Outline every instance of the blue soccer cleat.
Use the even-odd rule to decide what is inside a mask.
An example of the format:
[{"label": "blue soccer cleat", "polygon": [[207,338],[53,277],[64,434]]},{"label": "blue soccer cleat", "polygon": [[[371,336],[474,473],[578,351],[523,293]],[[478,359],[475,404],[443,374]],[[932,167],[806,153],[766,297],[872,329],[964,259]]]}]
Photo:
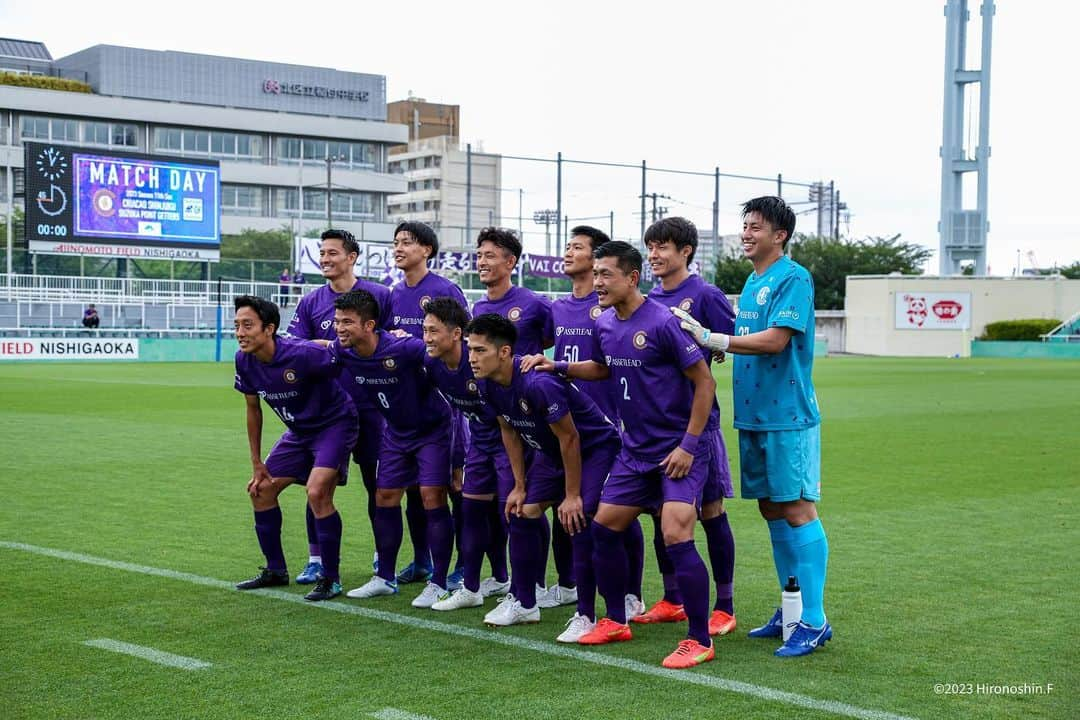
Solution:
[{"label": "blue soccer cleat", "polygon": [[821,628],[815,628],[800,620],[788,640],[774,653],[777,657],[796,657],[809,654],[826,643],[832,636],[831,627],[827,621]]},{"label": "blue soccer cleat", "polygon": [[765,625],[749,630],[748,637],[755,638],[781,638],[783,633],[782,616],[781,610],[778,607],[771,619]]},{"label": "blue soccer cleat", "polygon": [[399,584],[407,584],[427,581],[433,573],[433,565],[429,562],[423,565],[418,565],[415,561],[410,563],[398,574],[396,579]]},{"label": "blue soccer cleat", "polygon": [[447,590],[451,592],[462,588],[464,576],[464,568],[458,567],[447,578]]},{"label": "blue soccer cleat", "polygon": [[316,583],[323,569],[321,562],[308,562],[303,569],[300,574],[296,577],[295,582],[299,584],[311,584]]}]

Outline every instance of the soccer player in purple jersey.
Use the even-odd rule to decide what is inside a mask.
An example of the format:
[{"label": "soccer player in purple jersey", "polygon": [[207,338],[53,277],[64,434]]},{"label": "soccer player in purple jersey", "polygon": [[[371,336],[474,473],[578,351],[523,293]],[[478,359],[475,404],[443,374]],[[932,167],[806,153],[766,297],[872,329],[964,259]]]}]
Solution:
[{"label": "soccer player in purple jersey", "polygon": [[[481,394],[498,414],[502,440],[513,471],[514,485],[505,502],[505,512],[510,522],[512,567],[516,577],[515,595],[485,616],[485,623],[498,626],[539,622],[540,609],[532,581],[544,549],[540,522],[546,508],[557,506],[557,517],[573,540],[573,562],[578,582],[577,611],[557,639],[563,642],[575,642],[595,626],[595,586],[589,518],[595,513],[602,488],[620,445],[616,428],[586,395],[566,379],[540,373],[523,374],[512,350],[516,333],[512,322],[497,314],[489,313],[476,317],[468,326],[469,362],[479,382]],[[526,446],[532,449],[533,461],[526,467]]]},{"label": "soccer player in purple jersey", "polygon": [[[518,338],[514,348],[514,353],[523,356],[539,353],[554,344],[554,329],[551,316],[551,300],[526,288],[511,285],[511,277],[522,253],[521,242],[511,230],[493,227],[481,229],[477,241],[477,269],[481,282],[486,286],[486,295],[474,303],[473,316],[488,313],[498,313],[514,324]],[[559,580],[554,587],[541,593],[540,607],[552,607],[576,602],[571,540],[558,522],[552,529],[544,516],[543,527],[546,538],[549,534]],[[541,586],[545,585],[546,556],[540,568],[538,582]]]},{"label": "soccer player in purple jersey", "polygon": [[[655,277],[660,279],[661,285],[650,292],[648,298],[659,302],[670,308],[677,307],[697,319],[705,326],[729,334],[734,331],[734,312],[724,292],[688,270],[698,246],[698,233],[693,223],[682,217],[666,217],[650,226],[644,236],[648,261]],[[716,597],[709,623],[710,634],[716,636],[729,634],[736,626],[733,604],[733,577],[735,562],[735,545],[723,500],[734,496],[726,449],[720,425],[719,406],[715,398],[702,441],[710,445],[713,453],[702,499],[700,519],[706,535],[709,558],[716,590]],[[684,619],[685,615],[670,559],[666,557],[661,529],[657,526],[653,537],[665,589],[665,597],[646,613],[634,620],[637,622],[665,622]],[[712,353],[707,353],[707,361],[712,361]]]},{"label": "soccer player in purple jersey", "polygon": [[[289,581],[281,540],[282,514],[277,500],[281,490],[293,483],[306,485],[308,504],[313,509],[322,567],[313,590],[304,597],[312,601],[328,600],[340,594],[339,567],[342,522],[333,502],[334,488],[348,477],[349,448],[356,442],[357,414],[340,385],[336,382],[337,370],[327,352],[316,344],[276,335],[280,320],[277,306],[259,297],[241,296],[235,298],[235,333],[239,347],[235,360],[235,388],[246,396],[247,430],[253,473],[246,487],[254,509],[256,534],[267,564],[259,575],[236,585],[241,590],[287,585]],[[261,447],[263,417],[260,399],[278,415],[288,428],[263,462]]]},{"label": "soccer player in purple jersey", "polygon": [[[322,233],[320,247],[320,268],[328,283],[300,299],[286,332],[288,336],[328,344],[336,337],[333,326],[334,314],[334,301],[344,293],[357,288],[371,292],[386,309],[379,318],[379,327],[389,328],[389,290],[382,285],[356,278],[354,268],[359,252],[359,246],[352,234],[345,230],[330,229]],[[359,431],[356,444],[352,449],[352,458],[360,468],[362,480],[368,495],[367,508],[370,524],[374,525],[374,485],[378,450],[384,422],[381,416],[367,400],[363,399],[357,404]],[[301,584],[314,582],[320,570],[322,559],[318,553],[318,543],[312,509],[306,509],[309,550],[309,562],[295,580]]]},{"label": "soccer player in purple jersey", "polygon": [[[435,297],[426,304],[423,327],[428,356],[426,365],[429,375],[440,391],[468,422],[470,437],[465,464],[463,495],[459,509],[463,524],[458,536],[460,541],[459,558],[463,564],[462,586],[432,606],[432,610],[443,611],[482,606],[484,597],[506,594],[510,587],[506,556],[506,532],[499,502],[504,503],[514,483],[511,468],[503,446],[497,416],[480,395],[479,386],[467,361],[467,351],[463,335],[469,319],[464,305],[449,297]],[[491,562],[492,576],[480,582],[480,574],[485,551]]]},{"label": "soccer player in purple jersey", "polygon": [[367,396],[387,420],[379,455],[376,489],[375,543],[379,554],[378,572],[368,583],[347,593],[350,598],[365,598],[397,593],[396,563],[403,532],[400,505],[405,488],[418,483],[427,516],[427,543],[431,550],[434,570],[423,591],[411,602],[414,607],[427,608],[447,594],[446,582],[453,542],[452,521],[447,503],[447,490],[451,479],[450,456],[453,434],[448,403],[433,384],[425,368],[426,348],[422,340],[410,336],[400,337],[376,328],[379,305],[371,294],[363,290],[346,293],[335,301],[335,326],[338,337],[328,348],[340,367],[342,384],[353,398]]},{"label": "soccer player in purple jersey", "polygon": [[[610,240],[607,234],[596,228],[584,225],[573,228],[563,257],[564,271],[571,280],[573,291],[568,295],[552,302],[552,315],[555,332],[554,356],[556,360],[574,362],[592,359],[592,338],[596,321],[603,309],[599,304],[593,285],[593,251]],[[626,603],[627,617],[632,619],[641,615],[644,611],[642,600],[642,581],[644,558],[644,540],[639,520],[635,519],[626,531],[629,576]],[[618,414],[610,381],[577,381],[576,385],[595,402],[605,415],[618,425]]]},{"label": "soccer player in purple jersey", "polygon": [[[460,288],[450,280],[430,271],[427,264],[430,259],[437,257],[439,246],[437,234],[427,225],[420,222],[402,222],[395,229],[393,244],[393,258],[396,267],[404,272],[404,280],[393,287],[389,296],[393,327],[420,339],[423,334],[424,307],[430,299],[438,297],[451,297],[467,308],[468,304]],[[425,517],[418,489],[414,487],[407,490],[406,517],[414,551],[414,560],[399,573],[398,580],[402,584],[425,580],[431,573],[431,559],[423,540],[426,536]],[[456,411],[454,419],[456,425],[454,456],[454,482],[450,494],[455,522],[455,533],[458,545],[458,566],[448,581],[453,589],[461,586],[461,569],[460,524],[464,520],[460,511],[462,470],[465,455],[466,423]]]},{"label": "soccer player in purple jersey", "polygon": [[659,512],[668,557],[673,563],[689,621],[688,636],[662,663],[667,668],[687,668],[714,659],[714,650],[708,627],[709,575],[692,539],[701,495],[709,468],[710,448],[701,439],[715,395],[716,384],[697,345],[680,327],[667,307],[643,297],[638,287],[642,264],[641,254],[627,242],[611,241],[595,251],[594,283],[601,305],[607,308],[597,321],[592,361],[574,363],[541,361],[535,367],[584,380],[613,379],[622,427],[623,448],[603,489],[600,504],[592,526],[598,589],[606,601],[608,616],[601,620],[593,631],[578,640],[583,644],[599,644],[632,639],[632,633],[626,621],[624,601],[627,581],[627,561],[622,533],[641,512]]}]

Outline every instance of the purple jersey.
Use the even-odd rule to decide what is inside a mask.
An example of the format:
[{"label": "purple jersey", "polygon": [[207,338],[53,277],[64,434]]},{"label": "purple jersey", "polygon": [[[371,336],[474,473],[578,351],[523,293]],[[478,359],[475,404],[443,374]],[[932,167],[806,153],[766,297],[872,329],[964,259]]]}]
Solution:
[{"label": "purple jersey", "polygon": [[[660,285],[649,292],[648,297],[668,307],[678,307],[688,313],[706,327],[713,331],[730,335],[734,333],[734,312],[725,294],[717,287],[704,281],[699,275],[692,274],[672,291],[666,291]],[[714,399],[713,406],[705,430],[714,430],[719,428],[719,403]],[[711,365],[712,354],[707,352],[705,361]]]},{"label": "purple jersey", "polygon": [[[555,300],[552,304],[552,315],[555,332],[554,359],[558,361],[575,362],[582,362],[595,359],[592,355],[595,324],[603,309],[598,305],[596,292],[593,292],[581,299],[571,295]],[[590,397],[607,417],[617,422],[618,416],[610,381],[588,381],[574,380],[580,390]]]},{"label": "purple jersey", "polygon": [[633,457],[650,462],[659,462],[680,443],[689,421],[694,391],[693,384],[682,372],[704,358],[696,343],[680,326],[680,321],[667,307],[655,301],[647,300],[626,320],[619,319],[613,307],[608,309],[597,319],[593,356],[608,366],[623,429],[623,446]]},{"label": "purple jersey", "polygon": [[554,460],[561,466],[562,456],[558,439],[549,427],[569,413],[579,434],[583,457],[591,449],[604,445],[618,444],[618,434],[613,424],[584,393],[566,379],[550,373],[535,371],[524,373],[520,372],[520,356],[513,357],[513,373],[510,385],[505,387],[493,381],[478,380],[482,394],[496,412],[521,435],[526,445]]},{"label": "purple jersey", "polygon": [[[336,336],[334,325],[334,302],[343,293],[337,293],[327,284],[304,296],[299,302],[287,330],[289,336],[309,340],[334,340]],[[384,329],[391,329],[390,292],[385,286],[358,278],[351,290],[365,290],[371,293],[378,303],[380,312],[377,327]]]},{"label": "purple jersey", "polygon": [[551,300],[524,287],[512,286],[507,293],[497,300],[490,300],[485,297],[475,303],[473,309],[473,317],[488,313],[495,313],[501,315],[511,321],[517,329],[518,337],[513,349],[515,354],[526,355],[542,353],[545,347],[550,347],[554,339],[551,311]]},{"label": "purple jersey", "polygon": [[355,400],[363,399],[371,403],[386,419],[386,433],[400,443],[408,443],[450,423],[450,407],[432,382],[425,367],[426,347],[422,341],[411,337],[400,338],[381,330],[377,332],[377,344],[374,353],[368,357],[362,357],[351,348],[343,348],[337,339],[328,348],[340,368],[340,382]]},{"label": "purple jersey", "polygon": [[460,287],[448,279],[429,271],[415,286],[408,286],[404,280],[390,290],[391,327],[404,330],[414,337],[423,338],[422,322],[425,315],[424,308],[428,300],[439,297],[448,297],[454,299],[468,312],[468,303]]},{"label": "purple jersey", "polygon": [[252,354],[238,351],[235,357],[235,389],[246,395],[258,395],[276,413],[289,429],[298,434],[314,433],[347,418],[356,426],[356,413],[343,389],[335,380],[339,371],[325,348],[308,341],[276,336],[273,359],[265,364]]},{"label": "purple jersey", "polygon": [[452,370],[440,359],[427,357],[425,362],[429,375],[436,386],[453,407],[465,415],[468,419],[471,444],[478,450],[488,454],[497,453],[503,449],[501,435],[496,413],[481,396],[478,384],[467,361],[468,349],[463,342],[461,360],[456,370]]}]

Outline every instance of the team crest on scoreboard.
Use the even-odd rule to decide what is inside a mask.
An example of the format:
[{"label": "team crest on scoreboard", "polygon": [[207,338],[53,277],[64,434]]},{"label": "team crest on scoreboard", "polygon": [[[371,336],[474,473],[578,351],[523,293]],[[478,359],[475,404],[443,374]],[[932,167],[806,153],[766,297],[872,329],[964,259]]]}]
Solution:
[{"label": "team crest on scoreboard", "polygon": [[478,394],[478,387],[476,381],[473,379],[469,379],[466,384],[466,387],[469,392],[473,394]]},{"label": "team crest on scoreboard", "polygon": [[387,370],[395,370],[396,366],[396,361],[392,358],[385,358],[382,363],[384,368]]},{"label": "team crest on scoreboard", "polygon": [[298,378],[296,372],[292,369],[286,369],[283,373],[283,378],[285,382],[292,384],[297,382]]},{"label": "team crest on scoreboard", "polygon": [[419,300],[419,305],[422,310],[426,309],[427,304],[430,302],[431,298],[432,297],[424,295]]},{"label": "team crest on scoreboard", "polygon": [[507,319],[511,321],[516,323],[521,318],[522,312],[521,308],[517,307],[512,307],[507,313]]},{"label": "team crest on scoreboard", "polygon": [[634,347],[639,350],[645,349],[647,342],[647,336],[645,331],[639,331],[634,334],[632,342]]},{"label": "team crest on scoreboard", "polygon": [[591,320],[595,320],[603,313],[603,308],[598,305],[591,307],[589,313]]},{"label": "team crest on scoreboard", "polygon": [[685,312],[690,312],[693,302],[693,298],[686,298],[679,302],[678,307]]},{"label": "team crest on scoreboard", "polygon": [[527,401],[523,397],[519,402],[519,406],[523,413],[530,414],[530,407]]}]

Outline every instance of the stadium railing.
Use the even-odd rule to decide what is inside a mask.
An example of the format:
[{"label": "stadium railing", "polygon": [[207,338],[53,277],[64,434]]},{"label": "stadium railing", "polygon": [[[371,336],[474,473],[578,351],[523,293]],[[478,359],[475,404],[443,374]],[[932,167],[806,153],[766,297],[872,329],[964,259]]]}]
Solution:
[{"label": "stadium railing", "polygon": [[1046,334],[1040,336],[1044,342],[1080,342],[1080,311],[1077,311],[1068,319],[1063,322]]}]

